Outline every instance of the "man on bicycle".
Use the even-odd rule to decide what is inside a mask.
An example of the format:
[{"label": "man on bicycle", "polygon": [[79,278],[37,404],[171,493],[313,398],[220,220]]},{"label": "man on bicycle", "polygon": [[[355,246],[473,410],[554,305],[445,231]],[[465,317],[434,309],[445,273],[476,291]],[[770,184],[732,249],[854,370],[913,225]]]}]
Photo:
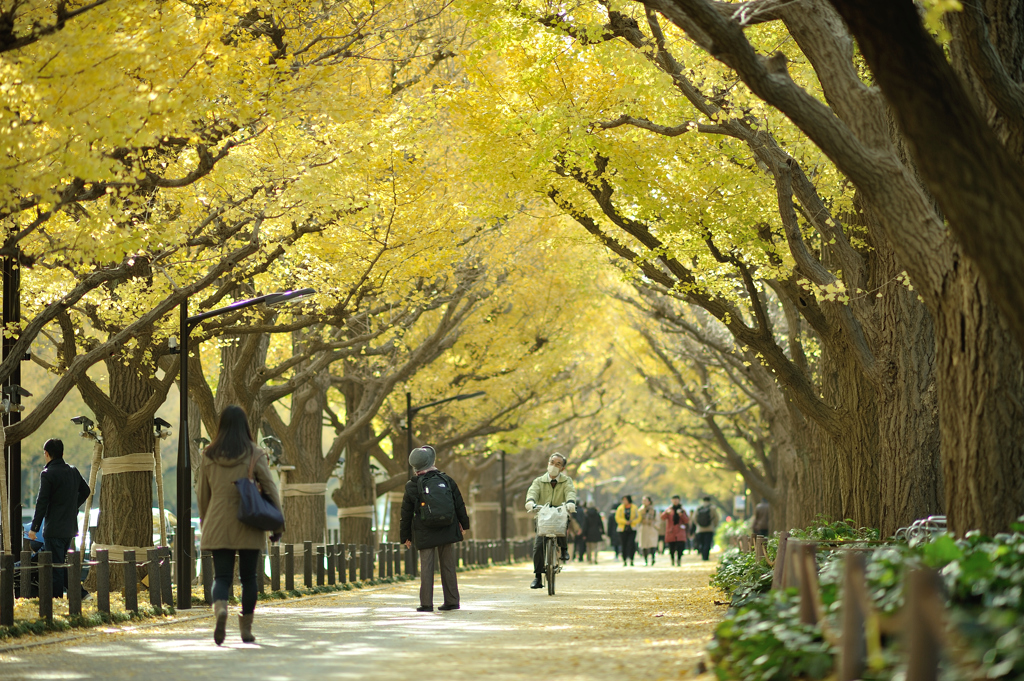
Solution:
[{"label": "man on bicycle", "polygon": [[[547,472],[535,479],[528,490],[525,507],[529,513],[537,506],[559,506],[564,504],[569,514],[575,513],[577,494],[572,479],[563,472],[566,465],[566,457],[556,452],[549,457]],[[544,537],[537,535],[533,553],[535,578],[531,584],[531,588],[543,588],[542,575],[544,571]],[[561,552],[561,560],[566,563],[569,559],[566,536],[557,536],[557,542]]]}]

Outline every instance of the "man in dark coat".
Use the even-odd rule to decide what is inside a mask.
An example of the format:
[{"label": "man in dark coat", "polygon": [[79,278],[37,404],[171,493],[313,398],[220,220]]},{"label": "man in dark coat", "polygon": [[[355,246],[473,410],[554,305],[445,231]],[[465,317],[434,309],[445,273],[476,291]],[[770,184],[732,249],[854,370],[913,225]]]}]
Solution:
[{"label": "man in dark coat", "polygon": [[[469,529],[470,523],[466,507],[457,484],[434,466],[436,453],[430,445],[413,449],[409,457],[409,463],[416,473],[415,478],[407,482],[401,510],[400,540],[408,549],[414,545],[419,552],[421,581],[420,590],[420,605],[416,611],[425,612],[433,611],[433,590],[436,552],[441,579],[444,602],[438,609],[444,611],[460,609],[460,603],[457,580],[457,559],[453,544],[463,539],[463,531]],[[439,527],[436,518],[432,518],[436,509],[444,510],[453,505],[452,521]]]},{"label": "man in dark coat", "polygon": [[[36,535],[43,526],[43,551],[51,551],[53,564],[61,564],[65,562],[67,551],[73,538],[79,533],[76,521],[79,507],[86,501],[90,491],[88,484],[76,468],[63,460],[64,446],[60,439],[49,439],[43,444],[45,464],[40,476],[40,487],[36,502],[34,515],[28,534],[30,540],[36,540]],[[53,597],[62,597],[65,591],[66,568],[54,568],[53,573]]]}]

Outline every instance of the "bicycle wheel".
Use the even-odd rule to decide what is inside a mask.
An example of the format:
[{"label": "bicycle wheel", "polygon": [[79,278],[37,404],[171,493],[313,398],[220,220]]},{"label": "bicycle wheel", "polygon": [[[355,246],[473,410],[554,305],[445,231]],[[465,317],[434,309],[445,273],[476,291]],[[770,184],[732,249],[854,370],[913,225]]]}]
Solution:
[{"label": "bicycle wheel", "polygon": [[548,537],[546,540],[546,560],[547,579],[548,595],[555,595],[555,583],[557,552],[557,544],[554,538]]}]

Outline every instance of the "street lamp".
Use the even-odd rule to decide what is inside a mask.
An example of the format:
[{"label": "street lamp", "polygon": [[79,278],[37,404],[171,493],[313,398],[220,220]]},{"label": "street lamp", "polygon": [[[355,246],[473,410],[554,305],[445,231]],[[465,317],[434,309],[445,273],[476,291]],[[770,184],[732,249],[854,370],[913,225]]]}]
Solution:
[{"label": "street lamp", "polygon": [[[210,318],[263,303],[269,306],[304,300],[316,293],[311,287],[274,293],[236,302],[228,306],[204,312],[189,318],[187,297],[180,305],[180,364],[179,369],[180,411],[177,470],[177,506],[179,531],[175,544],[177,564],[177,609],[187,609],[191,608],[191,575],[193,563],[191,542],[183,541],[181,529],[191,525],[192,489],[192,478],[188,431],[188,349],[190,332],[201,322]],[[181,521],[187,517],[188,523]]]},{"label": "street lamp", "polygon": [[[430,407],[453,401],[459,401],[478,397],[486,394],[484,390],[468,394],[463,394],[439,400],[415,407],[412,406],[411,392],[406,391],[406,401],[407,405],[406,414],[407,444],[407,457],[413,448],[412,444],[413,432],[413,418],[418,412]],[[410,479],[413,479],[414,473],[410,465]]]}]

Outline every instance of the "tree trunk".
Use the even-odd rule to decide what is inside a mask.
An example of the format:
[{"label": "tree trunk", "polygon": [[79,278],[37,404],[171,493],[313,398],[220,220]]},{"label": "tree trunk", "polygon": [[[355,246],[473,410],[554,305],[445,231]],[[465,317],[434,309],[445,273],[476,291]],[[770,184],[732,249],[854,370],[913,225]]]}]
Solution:
[{"label": "tree trunk", "polygon": [[1024,408],[1024,367],[1020,349],[972,262],[961,258],[946,281],[936,320],[938,396],[940,408],[943,470],[949,526],[958,536],[975,529],[990,534],[1008,530],[1011,522],[1024,513]]},{"label": "tree trunk", "polygon": [[[296,468],[286,473],[287,484],[321,483],[325,485],[330,478],[331,470],[325,470],[322,437],[324,407],[329,376],[325,370],[318,378],[304,384],[292,396],[292,412],[287,432],[282,434],[283,456],[286,463]],[[317,495],[298,494],[300,495],[283,497],[286,529],[282,541],[298,544],[304,541],[323,542],[326,534],[325,498],[323,494]]]},{"label": "tree trunk", "polygon": [[[139,375],[139,366],[123,364],[119,356],[106,361],[110,385],[109,404],[86,390],[82,392],[84,400],[97,416],[98,426],[104,437],[104,461],[131,454],[154,451],[154,436],[151,418],[144,420],[145,426],[130,432],[126,432],[123,414],[131,414],[142,408],[155,391],[148,379]],[[96,544],[136,547],[139,556],[138,548],[153,546],[153,473],[139,471],[103,475],[99,503],[99,516],[95,539]],[[111,590],[121,589],[123,585],[123,572],[113,568],[110,574]],[[95,590],[95,573],[91,570],[85,588]],[[146,573],[143,568],[139,574],[140,579]]]},{"label": "tree trunk", "polygon": [[[364,508],[375,505],[374,481],[370,465],[370,456],[365,444],[371,440],[373,430],[367,425],[353,438],[345,453],[344,473],[339,486],[334,492],[332,496],[341,514],[346,509]],[[375,544],[372,517],[354,516],[339,517],[341,543],[368,544]],[[343,391],[346,401],[347,413],[355,413],[363,390],[362,386],[353,381],[345,381]]]},{"label": "tree trunk", "polygon": [[882,537],[892,536],[901,527],[909,526],[916,519],[944,512],[938,405],[935,383],[935,331],[932,317],[915,293],[893,280],[902,268],[880,234],[875,232],[875,243],[884,242],[877,250],[878,268],[870,291],[880,287],[882,295],[878,307],[878,334],[876,360],[880,366],[878,396],[880,512],[880,531]]}]

